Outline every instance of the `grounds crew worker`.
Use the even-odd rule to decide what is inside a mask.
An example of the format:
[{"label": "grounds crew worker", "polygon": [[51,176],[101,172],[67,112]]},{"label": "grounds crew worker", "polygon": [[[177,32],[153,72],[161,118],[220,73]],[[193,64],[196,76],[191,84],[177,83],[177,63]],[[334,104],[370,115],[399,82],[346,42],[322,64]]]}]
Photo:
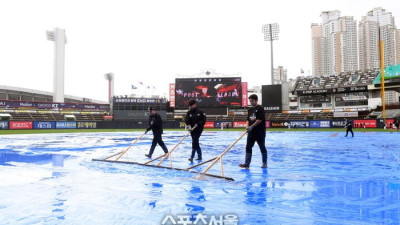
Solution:
[{"label": "grounds crew worker", "polygon": [[248,134],[247,139],[246,149],[245,164],[239,164],[240,167],[247,169],[249,169],[251,161],[252,155],[252,149],[256,141],[261,151],[262,157],[262,164],[261,168],[267,168],[267,150],[265,146],[266,129],[265,120],[265,112],[263,107],[258,104],[258,95],[253,94],[249,96],[250,104],[251,102],[251,107],[248,111],[247,122],[247,126],[246,124]]},{"label": "grounds crew worker", "polygon": [[197,108],[196,100],[190,100],[189,103],[190,110],[186,113],[185,122],[189,127],[189,131],[191,131],[192,143],[192,152],[191,156],[188,160],[192,162],[196,152],[198,157],[197,160],[202,160],[202,154],[201,149],[199,143],[199,139],[203,131],[204,126],[206,122],[206,117],[205,113]]},{"label": "grounds crew worker", "polygon": [[149,117],[149,127],[147,128],[145,133],[146,133],[151,130],[152,130],[153,134],[153,139],[149,154],[144,155],[150,158],[151,158],[155,148],[158,143],[165,153],[168,153],[168,150],[162,139],[163,130],[162,125],[162,121],[161,117],[152,106],[149,109],[150,114]]},{"label": "grounds crew worker", "polygon": [[[352,135],[353,138],[354,136],[354,134],[352,129],[353,127],[353,122],[347,119],[345,119],[346,123],[345,128],[347,128],[345,137],[349,136],[348,135],[349,130],[350,131]],[[365,125],[364,126],[365,128]]]}]

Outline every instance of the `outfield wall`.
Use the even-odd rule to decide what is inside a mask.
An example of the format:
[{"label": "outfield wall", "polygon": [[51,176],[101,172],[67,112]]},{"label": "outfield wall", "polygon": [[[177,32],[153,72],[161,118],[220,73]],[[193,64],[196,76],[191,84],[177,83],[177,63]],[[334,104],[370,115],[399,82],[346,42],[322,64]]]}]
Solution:
[{"label": "outfield wall", "polygon": [[[148,127],[148,121],[0,121],[0,130],[7,130],[48,129],[144,129]],[[268,129],[279,128],[342,128],[345,126],[345,119],[335,119],[333,120],[274,120],[266,121],[266,126]],[[208,121],[205,126],[205,128],[221,128],[221,126],[232,128],[242,128],[246,127],[246,121]],[[364,120],[353,120],[354,126],[356,128],[360,128],[365,124],[366,128],[384,128],[384,123],[383,119],[366,119]],[[184,128],[185,126],[184,122],[174,121],[163,121],[163,128]],[[394,122],[394,119],[387,119],[386,122],[389,129],[389,124]]]}]

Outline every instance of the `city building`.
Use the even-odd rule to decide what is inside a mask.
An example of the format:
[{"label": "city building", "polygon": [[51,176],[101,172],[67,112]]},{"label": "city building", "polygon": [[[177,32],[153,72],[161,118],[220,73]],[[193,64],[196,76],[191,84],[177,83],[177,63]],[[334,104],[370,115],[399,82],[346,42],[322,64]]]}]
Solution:
[{"label": "city building", "polygon": [[344,72],[354,71],[358,69],[357,38],[357,32],[356,21],[350,16],[346,16],[342,17],[340,11],[337,10],[333,11],[326,11],[321,13],[322,23],[318,24],[313,23],[311,26],[312,36],[312,55],[313,73],[315,76],[334,75]]},{"label": "city building", "polygon": [[281,84],[285,82],[287,82],[287,69],[284,69],[283,66],[278,66],[278,68],[275,68],[274,71],[274,84]]},{"label": "city building", "polygon": [[385,93],[385,105],[398,105],[399,103],[399,93],[394,90],[386,90]]},{"label": "city building", "polygon": [[400,63],[400,32],[395,25],[395,20],[391,13],[381,8],[375,8],[368,12],[366,16],[362,17],[362,19],[359,23],[359,64],[360,70],[367,70],[381,67],[380,66],[380,48],[379,37],[383,40],[384,50],[384,66],[386,67],[390,65],[396,65]]}]

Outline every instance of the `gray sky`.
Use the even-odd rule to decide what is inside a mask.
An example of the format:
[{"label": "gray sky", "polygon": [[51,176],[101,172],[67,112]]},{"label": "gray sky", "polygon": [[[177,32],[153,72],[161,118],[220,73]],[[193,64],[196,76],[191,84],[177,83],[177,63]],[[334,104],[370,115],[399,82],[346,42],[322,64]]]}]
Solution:
[{"label": "gray sky", "polygon": [[101,100],[107,100],[107,84],[102,75],[112,71],[115,75],[115,95],[132,93],[131,84],[138,86],[138,80],[157,88],[154,92],[161,95],[168,94],[168,84],[173,83],[177,74],[196,74],[208,69],[225,74],[233,74],[240,73],[243,81],[248,81],[250,86],[270,83],[270,50],[269,43],[264,42],[261,28],[263,24],[276,22],[280,24],[280,40],[274,43],[274,66],[281,65],[288,69],[289,78],[294,78],[299,75],[302,67],[306,73],[311,70],[311,35],[310,26],[312,22],[320,23],[320,12],[330,10],[340,10],[343,16],[353,16],[358,21],[370,10],[376,7],[382,7],[394,14],[397,24],[400,17],[400,0],[309,0],[299,1],[291,0],[267,1],[205,0],[201,1],[183,0],[145,0],[141,1],[101,0],[92,1],[76,0],[61,1],[55,0],[16,0],[0,2],[0,23],[2,30],[0,38],[0,84],[48,91],[52,91],[53,73],[53,43],[46,40],[45,31],[57,27],[66,29],[67,38],[65,80],[65,93],[78,96]]}]

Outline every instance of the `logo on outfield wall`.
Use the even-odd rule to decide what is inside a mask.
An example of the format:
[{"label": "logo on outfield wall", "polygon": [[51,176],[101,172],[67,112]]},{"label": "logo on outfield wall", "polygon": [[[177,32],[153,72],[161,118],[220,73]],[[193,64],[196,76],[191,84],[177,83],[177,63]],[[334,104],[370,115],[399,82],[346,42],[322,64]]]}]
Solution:
[{"label": "logo on outfield wall", "polygon": [[275,107],[264,107],[264,110],[267,111],[280,111],[281,109],[281,108],[277,106]]},{"label": "logo on outfield wall", "polygon": [[346,124],[347,123],[343,120],[339,121],[331,121],[332,127],[344,127]]},{"label": "logo on outfield wall", "polygon": [[248,122],[242,121],[236,121],[238,122],[233,122],[233,127],[238,128],[242,128],[246,127],[247,123]]},{"label": "logo on outfield wall", "polygon": [[9,128],[8,123],[8,121],[0,121],[0,129],[8,129]]},{"label": "logo on outfield wall", "polygon": [[33,128],[36,129],[53,129],[57,126],[55,126],[56,122],[39,122],[35,121],[33,125]]},{"label": "logo on outfield wall", "polygon": [[290,121],[290,126],[292,127],[296,126],[297,127],[304,128],[308,128],[309,126],[309,121]]},{"label": "logo on outfield wall", "polygon": [[9,127],[11,128],[9,129],[32,129],[32,127],[33,123],[30,121],[10,121]]},{"label": "logo on outfield wall", "polygon": [[276,128],[283,127],[288,127],[289,123],[284,121],[270,121],[270,127],[278,127]]},{"label": "logo on outfield wall", "polygon": [[56,122],[56,128],[59,129],[75,129],[76,127],[76,122]]},{"label": "logo on outfield wall", "polygon": [[330,128],[330,121],[310,121],[310,127],[313,128]]},{"label": "logo on outfield wall", "polygon": [[97,123],[95,122],[77,122],[77,128],[89,129],[93,129],[97,128]]}]

